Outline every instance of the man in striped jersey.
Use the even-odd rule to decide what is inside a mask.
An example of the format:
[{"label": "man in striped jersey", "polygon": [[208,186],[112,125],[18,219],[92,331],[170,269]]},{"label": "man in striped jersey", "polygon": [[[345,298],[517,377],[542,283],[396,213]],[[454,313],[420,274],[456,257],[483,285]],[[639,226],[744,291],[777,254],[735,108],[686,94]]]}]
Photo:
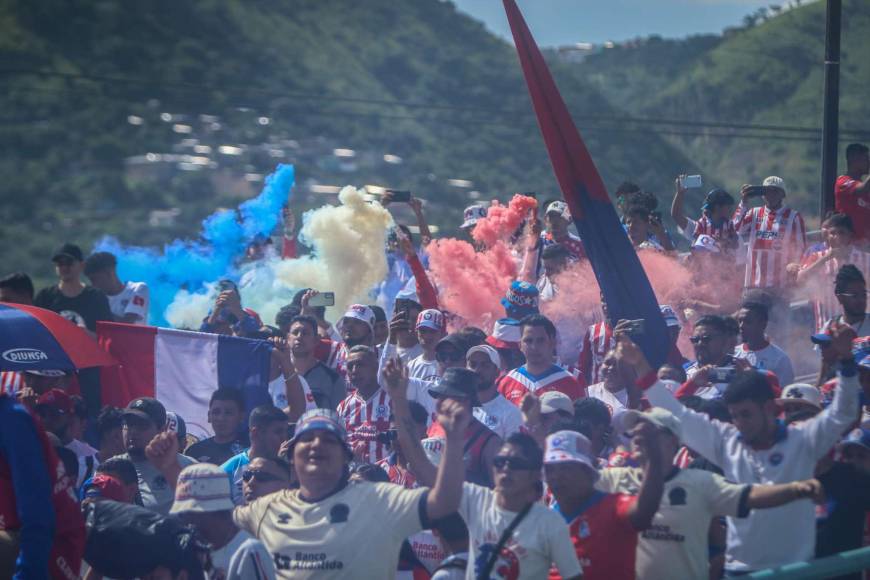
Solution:
[{"label": "man in striped jersey", "polygon": [[803,219],[799,212],[782,204],[786,194],[786,187],[783,178],[771,176],[764,180],[761,191],[764,199],[764,206],[749,208],[748,201],[757,190],[746,184],[741,190],[741,200],[738,206],[733,220],[738,233],[748,244],[747,262],[744,283],[745,288],[757,288],[769,290],[779,294],[788,284],[787,265],[797,260],[803,253],[806,246],[806,233]]},{"label": "man in striped jersey", "polygon": [[391,400],[386,390],[379,385],[378,374],[379,363],[376,351],[371,347],[364,345],[357,345],[349,350],[346,361],[347,378],[352,392],[338,405],[337,412],[343,422],[348,435],[348,443],[358,461],[374,463],[387,457],[388,453],[387,445],[379,435],[390,430],[390,418],[392,410]]},{"label": "man in striped jersey", "polygon": [[865,145],[858,143],[854,143],[847,146],[845,154],[847,165],[847,173],[838,177],[835,184],[835,204],[837,211],[848,214],[853,221],[858,239],[865,241],[870,237],[870,204],[870,175],[870,149]]},{"label": "man in striped jersey", "polygon": [[738,245],[738,240],[734,224],[731,219],[735,202],[733,197],[724,190],[716,188],[710,191],[705,198],[702,207],[702,215],[695,221],[685,215],[683,209],[683,199],[687,189],[682,186],[679,176],[676,180],[676,191],[671,208],[671,215],[677,225],[680,232],[686,239],[693,243],[701,235],[711,236],[722,250],[730,255],[734,253]]},{"label": "man in striped jersey", "polygon": [[539,395],[548,391],[559,391],[570,397],[572,401],[586,396],[584,386],[569,373],[554,363],[556,345],[557,341],[555,327],[551,321],[542,315],[537,314],[528,316],[521,321],[521,333],[520,348],[526,358],[525,364],[511,371],[499,381],[499,392],[515,405],[520,406],[523,398],[529,393]]},{"label": "man in striped jersey", "polygon": [[870,253],[864,251],[855,244],[855,233],[852,220],[847,214],[833,213],[822,223],[823,246],[807,254],[800,265],[797,275],[798,284],[804,287],[813,302],[816,328],[816,332],[820,331],[826,321],[836,316],[842,310],[835,295],[830,291],[840,267],[846,264],[854,264],[866,279],[870,274]]}]

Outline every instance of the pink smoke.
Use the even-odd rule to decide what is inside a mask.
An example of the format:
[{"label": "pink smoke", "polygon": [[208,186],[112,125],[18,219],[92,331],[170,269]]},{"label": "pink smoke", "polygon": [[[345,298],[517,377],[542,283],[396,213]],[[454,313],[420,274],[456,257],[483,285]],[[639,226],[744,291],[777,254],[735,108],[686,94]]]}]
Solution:
[{"label": "pink smoke", "polygon": [[449,238],[432,241],[427,248],[430,270],[433,281],[439,289],[439,302],[441,307],[463,318],[469,324],[480,327],[489,332],[494,321],[504,316],[504,310],[499,301],[517,275],[517,265],[507,245],[499,241],[485,251],[477,253],[469,242]]},{"label": "pink smoke", "polygon": [[488,210],[487,217],[480,219],[475,226],[472,232],[473,239],[484,244],[488,247],[493,247],[498,240],[507,241],[527,217],[537,209],[537,201],[533,198],[516,193],[507,206],[500,205],[498,201],[493,201]]}]

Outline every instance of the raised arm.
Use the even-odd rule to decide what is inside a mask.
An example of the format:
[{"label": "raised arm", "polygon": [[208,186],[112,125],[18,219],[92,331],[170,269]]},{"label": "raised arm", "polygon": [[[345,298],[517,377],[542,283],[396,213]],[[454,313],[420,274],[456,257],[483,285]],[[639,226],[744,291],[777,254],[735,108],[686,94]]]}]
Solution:
[{"label": "raised arm", "polygon": [[[420,485],[431,487],[436,483],[437,469],[428,459],[419,439],[414,436],[415,425],[411,416],[407,396],[407,386],[408,382],[407,369],[397,358],[390,358],[383,366],[382,373],[385,388],[390,396],[394,419],[397,426],[398,440],[399,444],[412,472]],[[464,469],[460,466],[459,470],[464,474]]]},{"label": "raised arm", "polygon": [[421,238],[421,246],[425,248],[432,240],[432,236],[423,211],[423,205],[422,200],[416,197],[411,197],[408,203],[412,209],[416,217]]},{"label": "raised arm", "polygon": [[411,269],[415,279],[415,285],[419,303],[423,306],[424,309],[438,308],[437,293],[435,288],[432,284],[415,250],[411,241],[401,229],[397,229],[397,238],[405,256],[405,259]]},{"label": "raised arm", "polygon": [[675,193],[671,207],[671,216],[679,228],[683,230],[687,227],[688,221],[684,213],[684,196],[687,190],[687,189],[681,186],[681,175],[675,181]]},{"label": "raised arm", "polygon": [[659,442],[659,435],[655,425],[646,421],[639,423],[631,433],[632,438],[638,442],[644,453],[644,474],[637,500],[629,510],[629,519],[633,527],[639,531],[647,529],[651,524],[655,514],[658,510],[664,487],[665,462],[663,459]]}]

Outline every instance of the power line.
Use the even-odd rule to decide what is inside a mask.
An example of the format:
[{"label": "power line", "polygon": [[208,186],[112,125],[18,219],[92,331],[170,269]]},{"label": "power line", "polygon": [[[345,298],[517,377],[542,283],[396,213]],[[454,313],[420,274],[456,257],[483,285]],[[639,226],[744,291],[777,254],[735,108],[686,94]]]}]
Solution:
[{"label": "power line", "polygon": [[[197,92],[201,95],[208,91],[252,93],[275,98],[298,100],[315,100],[319,102],[344,102],[371,105],[391,106],[442,111],[461,111],[532,118],[530,111],[483,107],[357,97],[329,96],[314,94],[269,91],[252,87],[200,84],[177,81],[156,81],[123,77],[20,68],[1,68],[0,74],[14,74],[56,77],[72,80],[83,80],[101,83],[130,84]],[[635,124],[666,125],[707,128],[730,129],[740,129],[756,131],[776,131],[789,133],[820,134],[821,128],[781,125],[715,122],[667,118],[621,117],[574,114],[574,119]],[[870,137],[870,129],[844,129],[839,133],[860,138]],[[383,119],[415,119],[411,116],[392,116],[380,114]],[[482,121],[474,124],[487,124],[513,126],[515,122],[507,123]],[[694,135],[688,132],[681,133],[670,132],[665,134]],[[733,136],[729,134],[704,134],[710,136]],[[750,134],[749,138],[764,138]],[[821,138],[805,139],[815,141]],[[792,140],[775,138],[779,140]]]}]

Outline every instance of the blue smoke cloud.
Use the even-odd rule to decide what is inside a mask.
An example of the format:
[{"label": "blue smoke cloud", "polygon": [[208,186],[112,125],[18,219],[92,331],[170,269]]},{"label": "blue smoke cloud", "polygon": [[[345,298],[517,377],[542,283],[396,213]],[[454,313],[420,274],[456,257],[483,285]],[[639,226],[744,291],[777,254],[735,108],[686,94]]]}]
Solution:
[{"label": "blue smoke cloud", "polygon": [[250,242],[258,236],[269,236],[279,221],[282,208],[295,181],[294,166],[281,164],[266,178],[264,188],[258,196],[242,203],[236,211],[216,212],[204,220],[200,240],[175,240],[165,245],[162,252],[154,248],[124,246],[115,238],[105,237],[96,244],[94,250],[111,252],[117,257],[119,277],[124,281],[146,282],[150,290],[150,324],[166,327],[165,311],[181,288],[193,293],[202,291],[206,285],[222,278],[237,278],[236,260],[243,255]]}]

